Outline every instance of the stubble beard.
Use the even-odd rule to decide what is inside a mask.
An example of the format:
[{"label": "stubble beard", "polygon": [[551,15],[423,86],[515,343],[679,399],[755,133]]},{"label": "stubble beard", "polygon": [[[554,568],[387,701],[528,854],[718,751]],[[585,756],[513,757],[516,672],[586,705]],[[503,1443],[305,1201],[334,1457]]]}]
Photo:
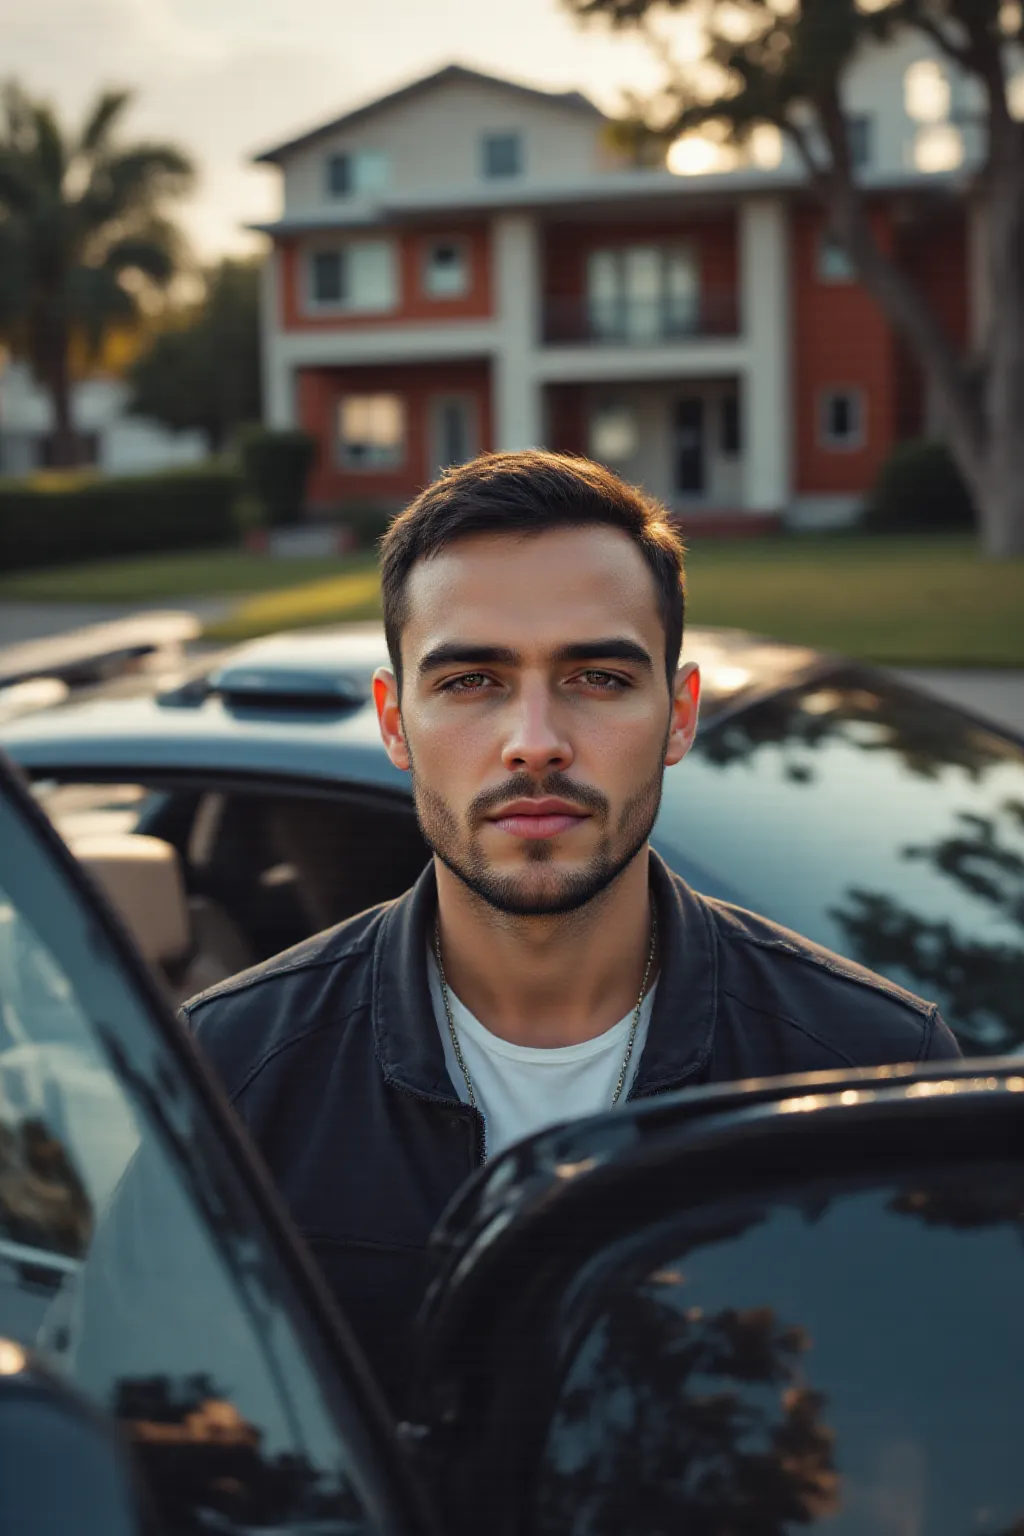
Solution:
[{"label": "stubble beard", "polygon": [[[606,799],[593,790],[584,790],[557,773],[545,777],[539,789],[525,776],[510,779],[501,789],[501,802],[544,795],[556,796],[584,806],[596,818],[603,818],[606,828],[592,857],[582,869],[560,871],[549,868],[550,880],[538,886],[526,875],[494,869],[483,852],[478,834],[472,829],[480,825],[483,796],[469,810],[467,832],[444,797],[417,776],[414,765],[410,764],[415,811],[422,835],[434,854],[452,873],[484,902],[502,914],[525,917],[551,916],[574,913],[600,896],[636,858],[649,839],[660,808],[664,770],[660,763],[652,776],[625,802],[613,832],[608,828],[609,808]],[[524,862],[533,867],[556,865],[553,841],[523,839]]]}]

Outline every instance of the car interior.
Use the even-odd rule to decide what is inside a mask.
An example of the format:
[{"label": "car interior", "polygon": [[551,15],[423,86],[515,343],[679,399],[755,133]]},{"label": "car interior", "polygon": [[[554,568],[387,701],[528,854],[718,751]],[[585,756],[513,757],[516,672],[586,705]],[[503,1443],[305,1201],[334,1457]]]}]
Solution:
[{"label": "car interior", "polygon": [[400,895],[417,877],[429,857],[410,806],[366,793],[305,794],[261,785],[192,783],[172,787],[54,782],[36,784],[36,795],[69,846],[107,895],[175,1006],[202,990],[370,906]]}]

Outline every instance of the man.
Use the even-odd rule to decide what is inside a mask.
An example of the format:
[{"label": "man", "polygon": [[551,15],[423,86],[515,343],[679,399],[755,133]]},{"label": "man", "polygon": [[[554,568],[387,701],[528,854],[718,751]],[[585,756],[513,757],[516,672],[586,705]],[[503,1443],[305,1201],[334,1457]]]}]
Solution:
[{"label": "man", "polygon": [[381,544],[384,620],[392,666],[373,679],[381,733],[392,763],[410,773],[419,823],[435,857],[413,889],[399,900],[362,914],[195,999],[185,1010],[378,1372],[393,1392],[400,1391],[411,1321],[429,1279],[428,1234],[447,1202],[482,1159],[542,1125],[685,1086],[776,1073],[957,1056],[956,1044],[933,1006],[759,917],[695,894],[649,850],[665,767],[679,764],[695,738],[700,688],[696,667],[679,663],[684,609],[681,544],[660,507],[598,465],[547,453],[491,454],[446,474],[394,521]]}]

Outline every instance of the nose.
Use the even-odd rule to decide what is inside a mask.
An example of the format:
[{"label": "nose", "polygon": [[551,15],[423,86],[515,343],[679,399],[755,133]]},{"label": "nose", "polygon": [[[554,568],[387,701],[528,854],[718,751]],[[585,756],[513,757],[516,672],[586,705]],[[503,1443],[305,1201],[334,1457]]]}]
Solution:
[{"label": "nose", "polygon": [[502,764],[508,772],[527,772],[539,777],[548,772],[565,770],[572,764],[574,753],[559,720],[559,715],[545,682],[524,682],[509,710],[507,729],[502,751]]}]

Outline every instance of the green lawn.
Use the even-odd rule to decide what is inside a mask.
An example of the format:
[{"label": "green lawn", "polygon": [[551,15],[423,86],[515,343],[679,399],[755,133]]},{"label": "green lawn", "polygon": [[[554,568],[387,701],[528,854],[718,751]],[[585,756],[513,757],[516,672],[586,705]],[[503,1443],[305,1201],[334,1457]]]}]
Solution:
[{"label": "green lawn", "polygon": [[323,577],[327,573],[373,568],[373,554],[351,557],[275,558],[228,549],[125,558],[16,574],[0,577],[0,600],[71,602],[148,602],[178,599],[242,595],[293,586]]},{"label": "green lawn", "polygon": [[[969,538],[870,539],[851,535],[805,535],[732,542],[695,542],[689,554],[689,616],[692,622],[736,626],[881,662],[902,664],[1024,667],[1024,560],[995,564],[980,560]],[[248,594],[226,619],[209,627],[211,639],[240,639],[280,628],[370,618],[380,612],[371,554],[346,559],[276,560],[231,551],[117,562],[7,578],[0,582],[0,599],[147,601],[204,596]]]}]

